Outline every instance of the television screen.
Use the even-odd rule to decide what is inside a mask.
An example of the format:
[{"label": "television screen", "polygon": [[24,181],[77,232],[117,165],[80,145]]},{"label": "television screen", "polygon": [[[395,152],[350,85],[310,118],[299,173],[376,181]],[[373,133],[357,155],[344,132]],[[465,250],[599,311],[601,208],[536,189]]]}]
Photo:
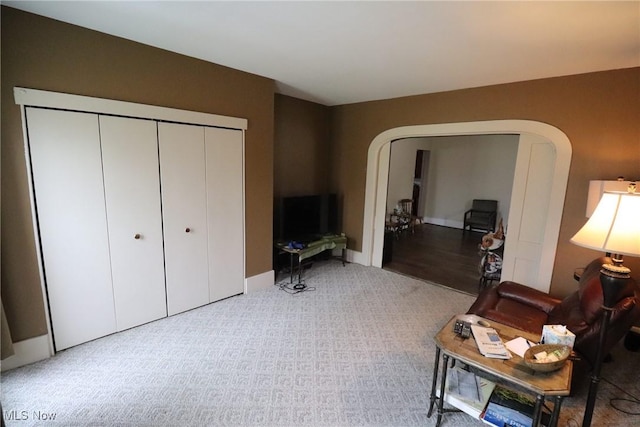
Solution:
[{"label": "television screen", "polygon": [[281,199],[280,213],[281,240],[312,241],[324,234],[337,232],[337,217],[336,194],[327,194],[325,195],[314,195],[291,197],[286,197]]}]

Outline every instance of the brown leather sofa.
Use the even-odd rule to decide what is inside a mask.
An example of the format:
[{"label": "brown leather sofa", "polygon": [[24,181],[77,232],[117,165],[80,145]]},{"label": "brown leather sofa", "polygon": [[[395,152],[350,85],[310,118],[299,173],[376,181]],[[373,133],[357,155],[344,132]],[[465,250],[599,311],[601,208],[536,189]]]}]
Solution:
[{"label": "brown leather sofa", "polygon": [[[602,257],[591,262],[584,270],[580,278],[577,290],[561,301],[537,290],[514,282],[506,281],[494,287],[490,287],[481,292],[474,304],[468,310],[468,314],[475,314],[494,321],[537,334],[541,334],[543,325],[548,324],[557,324],[566,325],[568,329],[576,335],[574,350],[592,367],[596,357],[601,323],[603,297],[599,274],[600,266],[604,263],[611,263],[610,258]],[[619,294],[607,331],[606,341],[604,349],[606,355],[640,317],[640,289],[634,279],[630,279]]]}]

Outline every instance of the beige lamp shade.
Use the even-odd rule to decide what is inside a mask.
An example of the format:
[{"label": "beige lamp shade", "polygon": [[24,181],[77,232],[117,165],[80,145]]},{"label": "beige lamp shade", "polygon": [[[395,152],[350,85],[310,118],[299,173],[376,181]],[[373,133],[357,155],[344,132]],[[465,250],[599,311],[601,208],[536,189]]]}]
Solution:
[{"label": "beige lamp shade", "polygon": [[570,241],[575,244],[591,249],[623,255],[640,256],[640,193],[616,192],[605,192],[588,222],[574,235]]},{"label": "beige lamp shade", "polygon": [[634,181],[614,180],[591,180],[589,182],[586,212],[586,217],[588,218],[592,215],[600,200],[604,192],[625,192],[629,186]]}]

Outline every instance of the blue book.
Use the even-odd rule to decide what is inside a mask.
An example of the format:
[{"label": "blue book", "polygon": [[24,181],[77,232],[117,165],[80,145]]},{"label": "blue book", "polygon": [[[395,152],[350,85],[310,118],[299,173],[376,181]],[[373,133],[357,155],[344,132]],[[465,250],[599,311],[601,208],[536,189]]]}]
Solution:
[{"label": "blue book", "polygon": [[535,399],[531,396],[513,390],[501,385],[496,385],[493,391],[483,415],[482,419],[487,422],[499,427],[531,427],[535,405]]}]

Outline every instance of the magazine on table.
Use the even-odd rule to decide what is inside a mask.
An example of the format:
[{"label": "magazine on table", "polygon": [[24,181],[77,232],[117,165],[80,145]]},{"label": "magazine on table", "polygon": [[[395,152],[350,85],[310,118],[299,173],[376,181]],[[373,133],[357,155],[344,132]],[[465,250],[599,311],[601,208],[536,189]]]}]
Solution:
[{"label": "magazine on table", "polygon": [[502,340],[495,329],[472,324],[471,326],[472,332],[480,353],[486,357],[502,359],[507,359],[511,358],[511,354],[504,344]]}]

